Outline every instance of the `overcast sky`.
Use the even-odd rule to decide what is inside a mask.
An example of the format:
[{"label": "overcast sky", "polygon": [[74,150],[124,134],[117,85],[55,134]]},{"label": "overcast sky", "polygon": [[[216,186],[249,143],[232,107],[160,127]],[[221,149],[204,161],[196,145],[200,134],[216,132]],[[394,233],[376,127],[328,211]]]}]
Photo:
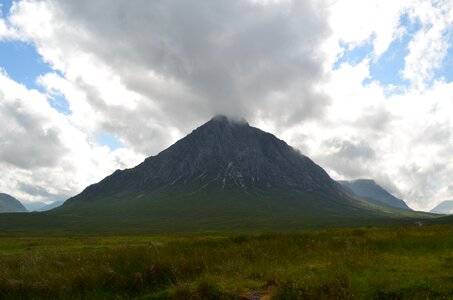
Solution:
[{"label": "overcast sky", "polygon": [[301,151],[327,170],[334,179],[371,178],[418,210],[429,210],[439,202],[453,197],[453,1],[391,0],[299,0],[230,0],[226,1],[198,0],[78,0],[30,0],[16,1],[2,0],[0,12],[0,190],[26,201],[50,201],[66,199],[119,168],[133,167],[146,157],[156,154],[218,113],[245,118],[253,125],[273,133]]}]

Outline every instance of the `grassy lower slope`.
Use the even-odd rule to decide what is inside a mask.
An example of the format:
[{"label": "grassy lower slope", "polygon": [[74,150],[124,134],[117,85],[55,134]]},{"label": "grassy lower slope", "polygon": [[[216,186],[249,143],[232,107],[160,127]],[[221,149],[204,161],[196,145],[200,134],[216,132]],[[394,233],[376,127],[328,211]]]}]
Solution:
[{"label": "grassy lower slope", "polygon": [[453,294],[453,225],[394,228],[363,228],[343,230],[329,230],[292,234],[232,234],[170,236],[21,236],[4,234],[0,236],[0,298],[5,299],[253,299],[257,299],[261,296],[270,296],[274,299],[450,299]]},{"label": "grassy lower slope", "polygon": [[43,213],[0,215],[0,230],[10,232],[39,232],[118,233],[148,233],[238,231],[288,231],[328,227],[344,227],[378,225],[413,224],[419,219],[432,218],[431,214],[417,213],[382,207],[364,202],[345,203],[344,199],[339,201],[318,194],[295,194],[280,192],[278,193],[258,196],[230,193],[222,195],[206,193],[188,196],[185,194],[169,196],[137,197],[131,199],[125,198],[105,199],[89,202],[70,203],[52,211]]}]

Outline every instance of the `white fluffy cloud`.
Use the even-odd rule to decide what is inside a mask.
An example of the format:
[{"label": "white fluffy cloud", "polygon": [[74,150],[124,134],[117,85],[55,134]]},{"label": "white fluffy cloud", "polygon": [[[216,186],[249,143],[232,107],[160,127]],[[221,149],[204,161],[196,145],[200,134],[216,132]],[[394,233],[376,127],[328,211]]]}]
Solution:
[{"label": "white fluffy cloud", "polygon": [[[393,1],[387,1],[371,0],[367,1],[353,0],[331,0],[329,24],[333,30],[333,34],[326,42],[331,57],[330,64],[345,51],[367,43],[373,44],[373,51],[370,58],[376,60],[387,51],[392,43],[403,35],[408,33],[408,29],[402,23],[404,16],[407,21],[420,28],[411,38],[408,48],[408,54],[404,59],[405,63],[402,72],[403,77],[411,82],[413,88],[424,89],[432,79],[436,70],[441,67],[451,43],[451,33],[453,21],[453,3],[449,1],[414,0],[408,1],[399,0]],[[340,47],[337,43],[342,43],[345,47]]]},{"label": "white fluffy cloud", "polygon": [[400,33],[398,29],[399,19],[407,1],[389,1],[369,0],[365,1],[357,0],[332,0],[331,5],[329,22],[334,32],[332,39],[336,42],[341,42],[347,44],[349,49],[360,45],[366,42],[370,42],[373,44],[375,57],[382,55],[387,49],[391,43]]},{"label": "white fluffy cloud", "polygon": [[[434,76],[448,53],[453,11],[451,1],[362,1],[358,0],[254,1],[239,0],[225,1],[122,1],[84,0],[80,1],[23,0],[14,4],[7,19],[0,19],[0,39],[25,41],[34,45],[41,56],[56,72],[41,75],[37,80],[44,91],[31,91],[2,74],[0,78],[0,158],[1,172],[0,189],[26,199],[44,200],[72,195],[85,186],[100,179],[116,168],[131,167],[146,156],[155,154],[216,113],[245,116],[253,124],[275,132],[312,157],[338,179],[371,177],[418,209],[428,209],[444,198],[453,197],[453,187],[448,180],[453,174],[451,103],[453,92],[452,84]],[[401,74],[410,84],[403,86],[384,85],[370,75],[370,66],[388,51],[393,42],[408,34],[410,38]],[[345,63],[333,68],[338,57],[365,44],[372,45],[372,51],[356,64]],[[97,138],[103,133],[117,138],[125,147],[115,150],[99,145]],[[68,102],[70,114],[59,113],[50,104],[62,97]],[[420,28],[412,34],[402,22],[403,17]]]},{"label": "white fluffy cloud", "polygon": [[314,158],[329,170],[334,177],[349,179],[353,178],[370,177],[375,179],[389,190],[408,201],[411,206],[418,209],[429,209],[434,203],[451,197],[450,183],[448,177],[453,173],[453,144],[451,111],[453,111],[453,83],[437,82],[431,87],[422,91],[414,89],[402,94],[388,94],[386,87],[374,82],[364,85],[363,80],[367,77],[368,61],[353,67],[346,64],[334,72],[330,83],[325,86],[331,97],[336,99],[330,108],[324,125],[317,124],[316,128],[299,128],[305,131],[313,130],[317,132],[318,137],[314,139],[315,143],[306,145],[306,151]]},{"label": "white fluffy cloud", "polygon": [[434,71],[440,67],[447,54],[451,41],[451,33],[453,21],[453,3],[450,1],[440,1],[433,3],[424,1],[417,5],[408,9],[409,14],[414,20],[419,22],[421,27],[409,44],[409,53],[405,58],[405,67],[403,71],[403,76],[407,79],[411,81],[415,88],[422,89],[433,79]]},{"label": "white fluffy cloud", "polygon": [[[29,186],[43,187],[46,195],[70,195],[79,191],[83,186],[96,181],[118,167],[130,167],[137,163],[139,158],[157,153],[197,125],[218,113],[241,115],[251,118],[260,115],[270,118],[278,115],[283,123],[295,122],[299,116],[314,118],[324,111],[328,99],[315,88],[323,78],[322,53],[317,53],[317,47],[328,34],[329,28],[316,13],[322,7],[310,2],[250,2],[237,0],[227,2],[185,1],[137,1],[132,4],[121,1],[25,1],[14,4],[4,24],[7,31],[18,36],[20,40],[33,44],[42,57],[56,72],[41,75],[37,80],[45,90],[43,94],[20,87],[26,95],[19,97],[26,105],[34,101],[28,94],[34,94],[41,101],[36,105],[47,111],[28,125],[34,130],[24,131],[22,136],[10,130],[4,139],[14,145],[0,157],[9,167],[2,182],[15,182],[2,189],[23,198],[31,198]],[[115,151],[96,145],[96,138],[104,132],[115,137],[126,147]],[[68,102],[70,115],[59,113],[48,104],[62,97]],[[44,183],[34,169],[46,168],[57,178]],[[27,117],[34,112],[27,105],[20,117],[7,111],[2,113],[14,121]],[[5,75],[4,79],[17,86],[10,90],[15,100],[19,86]],[[31,142],[27,145],[12,143],[27,138]],[[20,174],[32,170],[28,177]]]},{"label": "white fluffy cloud", "polygon": [[35,90],[29,90],[24,86],[12,80],[4,72],[0,74],[0,177],[0,190],[11,193],[23,200],[34,201],[44,201],[65,199],[77,192],[81,191],[88,183],[97,181],[117,168],[123,168],[140,161],[143,157],[123,148],[112,151],[106,146],[97,145],[87,135],[72,124],[70,119],[59,113],[49,105],[46,96]]},{"label": "white fluffy cloud", "polygon": [[[442,78],[434,78],[435,71],[441,67],[451,46],[452,15],[453,11],[451,1],[340,1],[331,1],[329,21],[333,31],[322,47],[330,57],[326,62],[329,80],[322,88],[332,101],[324,118],[315,123],[304,123],[287,131],[286,136],[328,170],[335,178],[348,179],[367,177],[373,178],[390,191],[403,198],[415,209],[430,209],[436,203],[452,197],[452,186],[448,179],[453,173],[453,158],[452,113],[453,85]],[[370,75],[370,65],[378,60],[403,34],[411,35],[400,76],[410,83],[406,86],[384,85]],[[372,46],[372,51],[356,64],[344,63],[337,68],[332,68],[333,63],[348,51],[368,43]],[[404,16],[414,27],[419,27],[416,32],[409,32],[402,22]]]}]

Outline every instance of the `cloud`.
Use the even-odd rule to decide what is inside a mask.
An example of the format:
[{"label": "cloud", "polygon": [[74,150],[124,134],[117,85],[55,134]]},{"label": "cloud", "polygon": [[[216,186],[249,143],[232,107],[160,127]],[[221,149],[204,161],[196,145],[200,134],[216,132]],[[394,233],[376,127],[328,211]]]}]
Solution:
[{"label": "cloud", "polygon": [[376,155],[375,151],[368,145],[368,142],[356,139],[348,139],[334,138],[322,142],[320,154],[316,158],[321,164],[329,167],[334,170],[340,171],[342,176],[350,178],[360,178],[367,177],[370,173],[368,169],[370,162],[375,161]]},{"label": "cloud", "polygon": [[[341,0],[331,2],[329,22],[334,33],[325,43],[324,47],[330,47],[330,65],[347,50],[351,50],[370,42],[374,50],[366,56],[375,62],[388,50],[391,44],[406,34],[411,36],[408,48],[408,53],[404,58],[404,68],[400,70],[403,79],[407,79],[414,88],[423,89],[431,84],[436,70],[440,68],[451,44],[451,28],[453,24],[453,3],[449,1],[427,1],[423,0],[409,1],[385,1],[373,0],[369,1],[351,0]],[[416,27],[415,33],[411,31],[410,27]]]},{"label": "cloud", "polygon": [[0,14],[0,41],[6,41],[11,40],[20,39],[19,35],[9,26],[8,25],[6,21],[5,23],[5,19],[1,18],[1,11]]},{"label": "cloud", "polygon": [[[353,48],[361,45],[366,42],[371,42],[373,46],[373,53],[370,54],[376,59],[386,51],[393,40],[397,38],[400,32],[398,28],[400,17],[407,4],[405,5],[404,1],[389,1],[369,0],[365,1],[357,0],[345,0],[343,1],[331,1],[329,23],[334,32],[331,38],[336,42],[346,43],[347,48]],[[338,47],[338,52],[331,52],[334,56],[345,50]]]},{"label": "cloud", "polygon": [[58,118],[58,114],[47,106],[46,98],[36,92],[27,90],[24,86],[18,85],[4,74],[0,74],[0,117],[0,159],[3,163],[7,163],[20,168],[29,169],[42,166],[54,166],[58,164],[60,157],[67,151],[61,141],[60,137],[61,133],[58,127],[52,126],[52,120]]},{"label": "cloud", "polygon": [[409,44],[409,53],[405,58],[405,66],[402,72],[404,78],[409,79],[416,88],[423,88],[431,82],[434,76],[434,73],[441,65],[446,56],[451,43],[451,28],[453,24],[453,3],[450,1],[441,1],[437,3],[430,3],[425,1],[409,9],[409,14],[414,20],[419,22],[422,28],[417,32]]},{"label": "cloud", "polygon": [[400,94],[386,94],[386,87],[375,82],[363,84],[368,75],[367,70],[369,64],[365,62],[354,66],[346,64],[333,72],[330,83],[325,86],[331,97],[337,97],[325,118],[330,122],[325,125],[317,124],[316,129],[302,129],[316,132],[317,137],[308,149],[308,154],[318,161],[335,177],[341,179],[353,179],[361,177],[373,178],[380,184],[408,202],[414,209],[427,209],[443,199],[451,198],[451,194],[448,190],[449,181],[448,177],[452,175],[453,147],[451,113],[453,109],[450,99],[453,95],[453,84],[440,81],[424,91],[412,89]]},{"label": "cloud", "polygon": [[46,96],[36,90],[30,90],[9,78],[6,73],[0,73],[0,190],[10,193],[22,200],[62,200],[80,191],[88,184],[99,180],[117,168],[124,168],[140,162],[143,157],[123,148],[112,151],[104,146],[97,145],[85,134],[76,127],[64,116],[51,107]]},{"label": "cloud", "polygon": [[[9,101],[2,100],[4,121],[17,126],[1,137],[9,144],[0,151],[0,160],[8,174],[0,187],[15,191],[16,195],[25,199],[42,200],[46,197],[62,197],[76,193],[85,186],[100,179],[116,168],[131,167],[144,157],[158,152],[216,113],[221,113],[253,119],[270,119],[289,126],[307,119],[316,119],[322,115],[329,103],[328,97],[317,87],[323,79],[323,54],[317,48],[330,31],[324,19],[324,7],[314,1],[293,2],[197,1],[189,3],[182,1],[138,1],[133,4],[120,1],[81,1],[76,4],[71,1],[36,1],[27,0],[14,3],[7,19],[2,19],[5,31],[15,34],[15,38],[33,44],[43,58],[56,72],[41,75],[37,80],[43,91],[30,91],[5,76],[3,80],[13,87],[0,89],[4,93],[9,90]],[[116,138],[126,147],[113,151],[98,143],[97,137],[106,133]],[[61,98],[67,101],[69,115],[57,111],[51,105]]]},{"label": "cloud", "polygon": [[[97,119],[103,119],[99,126],[119,134],[120,138],[137,151],[149,154],[171,141],[161,141],[166,133],[158,128],[172,128],[184,132],[217,112],[254,119],[258,116],[277,119],[289,124],[321,115],[330,100],[316,88],[323,77],[323,53],[317,49],[329,33],[329,26],[324,20],[323,6],[314,1],[286,1],[282,3],[272,2],[265,5],[244,1],[166,1],[137,1],[132,4],[121,1],[49,1],[22,1],[15,6],[10,21],[21,34],[37,45],[38,50],[51,65],[62,72],[77,89],[86,95],[86,101],[97,109]],[[111,101],[120,103],[133,102],[129,107],[109,105]],[[135,128],[149,128],[148,133],[138,132]],[[107,94],[113,87],[119,92]],[[128,128],[124,128],[122,120],[127,120]]]}]

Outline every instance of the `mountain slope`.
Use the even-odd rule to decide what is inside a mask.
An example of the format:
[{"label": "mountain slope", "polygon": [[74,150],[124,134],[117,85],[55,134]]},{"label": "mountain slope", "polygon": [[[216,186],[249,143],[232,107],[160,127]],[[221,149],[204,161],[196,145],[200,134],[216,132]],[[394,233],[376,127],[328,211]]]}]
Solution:
[{"label": "mountain slope", "polygon": [[47,205],[45,202],[35,201],[31,202],[27,201],[23,201],[22,203],[29,212],[39,211],[40,208]]},{"label": "mountain slope", "polygon": [[341,184],[352,191],[355,194],[361,197],[363,197],[374,203],[378,204],[411,211],[411,210],[404,201],[395,197],[376,183],[374,180],[368,179],[359,179],[351,181],[337,181]]},{"label": "mountain slope", "polygon": [[4,193],[0,193],[0,213],[13,212],[27,212],[27,210],[22,204],[22,203],[13,197],[9,195]]},{"label": "mountain slope", "polygon": [[447,200],[440,203],[430,211],[431,213],[446,214],[453,214],[453,200]]},{"label": "mountain slope", "polygon": [[44,202],[34,201],[36,202],[23,202],[23,204],[29,212],[41,212],[50,210],[57,207],[61,206],[65,201],[61,200],[63,201],[56,201],[52,203],[48,204],[47,204]]},{"label": "mountain slope", "polygon": [[36,211],[37,211],[41,212],[50,210],[58,207],[62,205],[65,201],[56,201],[50,204],[44,205],[37,209]]}]

